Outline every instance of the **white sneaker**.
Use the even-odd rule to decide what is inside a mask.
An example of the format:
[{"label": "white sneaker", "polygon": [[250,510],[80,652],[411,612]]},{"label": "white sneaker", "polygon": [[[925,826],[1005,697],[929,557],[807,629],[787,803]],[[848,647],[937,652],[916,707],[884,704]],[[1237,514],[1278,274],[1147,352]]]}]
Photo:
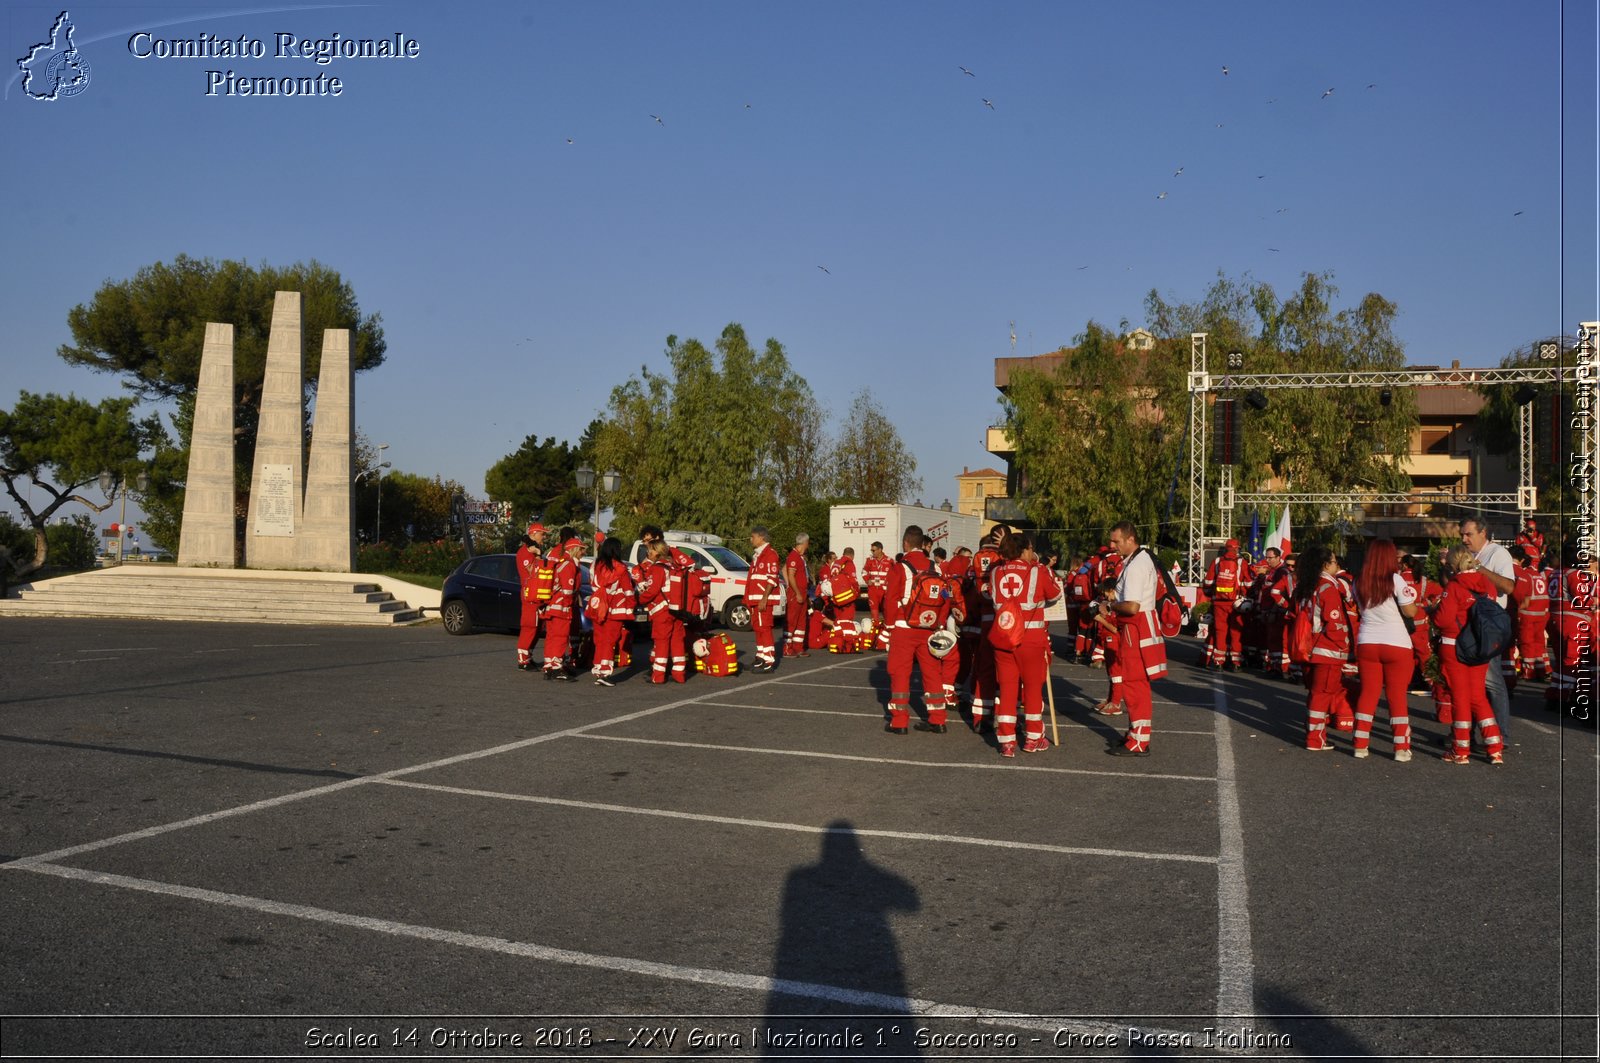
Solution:
[{"label": "white sneaker", "polygon": [[1406,749],[1399,749],[1394,752],[1394,760],[1398,763],[1409,763],[1412,759],[1412,751],[1408,748]]},{"label": "white sneaker", "polygon": [[611,687],[614,685],[607,677],[599,676],[595,680],[595,686]]},{"label": "white sneaker", "polygon": [[1356,759],[1366,759],[1369,755],[1369,749],[1365,748],[1355,748],[1352,755]]}]

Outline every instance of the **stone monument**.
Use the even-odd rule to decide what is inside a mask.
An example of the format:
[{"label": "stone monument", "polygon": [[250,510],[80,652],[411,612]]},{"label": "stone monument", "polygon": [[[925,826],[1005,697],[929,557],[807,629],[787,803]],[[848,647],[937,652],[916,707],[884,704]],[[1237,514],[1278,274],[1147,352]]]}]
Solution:
[{"label": "stone monument", "polygon": [[[351,572],[355,561],[352,475],[354,460],[353,367],[350,330],[330,329],[324,333],[309,467],[305,462],[304,367],[300,292],[275,293],[256,445],[251,464],[251,492],[244,533],[245,568]],[[179,557],[179,565],[230,567],[235,566],[232,325],[208,323],[195,415]]]}]

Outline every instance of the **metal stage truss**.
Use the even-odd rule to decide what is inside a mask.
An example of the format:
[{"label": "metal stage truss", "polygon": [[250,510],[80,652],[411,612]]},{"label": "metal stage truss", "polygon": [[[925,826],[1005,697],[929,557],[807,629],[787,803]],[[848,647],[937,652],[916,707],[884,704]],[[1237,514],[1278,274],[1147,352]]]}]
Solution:
[{"label": "metal stage truss", "polygon": [[[1190,583],[1203,579],[1209,445],[1208,430],[1208,395],[1287,389],[1332,389],[1430,387],[1475,387],[1485,385],[1572,382],[1588,393],[1588,403],[1580,393],[1572,421],[1575,441],[1571,474],[1586,480],[1590,498],[1600,498],[1600,417],[1594,416],[1594,392],[1597,382],[1595,347],[1600,322],[1585,322],[1578,328],[1575,364],[1486,368],[1429,368],[1293,373],[1246,374],[1233,371],[1213,376],[1207,369],[1207,333],[1192,332],[1188,386],[1190,396],[1189,431],[1188,554],[1184,571]],[[1338,505],[1448,503],[1471,507],[1514,507],[1525,516],[1537,507],[1537,491],[1534,483],[1533,400],[1519,404],[1519,482],[1515,493],[1460,493],[1425,491],[1393,493],[1361,492],[1234,492],[1232,465],[1220,465],[1216,500],[1224,529],[1231,526],[1235,504],[1315,504]]]}]

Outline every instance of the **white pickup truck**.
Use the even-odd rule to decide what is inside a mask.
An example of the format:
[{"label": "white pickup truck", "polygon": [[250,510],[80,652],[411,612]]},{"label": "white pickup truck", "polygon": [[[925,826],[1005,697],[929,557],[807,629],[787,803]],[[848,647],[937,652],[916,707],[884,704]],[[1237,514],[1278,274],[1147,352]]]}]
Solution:
[{"label": "white pickup truck", "polygon": [[[664,535],[666,543],[687,555],[701,568],[708,571],[713,613],[724,627],[741,631],[750,629],[750,614],[743,601],[743,591],[749,568],[747,561],[727,547],[720,536],[708,533],[677,530],[667,530]],[[644,559],[644,543],[636,539],[625,555],[625,561],[631,566]],[[777,613],[782,613],[781,587]]]}]

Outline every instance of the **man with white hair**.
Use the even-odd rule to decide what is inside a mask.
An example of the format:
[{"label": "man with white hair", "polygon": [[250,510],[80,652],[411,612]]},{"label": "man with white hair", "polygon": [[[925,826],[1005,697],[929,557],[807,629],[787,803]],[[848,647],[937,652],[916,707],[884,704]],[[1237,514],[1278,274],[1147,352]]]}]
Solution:
[{"label": "man with white hair", "polygon": [[809,653],[806,646],[808,622],[809,584],[806,556],[810,538],[806,532],[799,532],[795,539],[795,546],[785,560],[783,572],[784,587],[786,594],[786,626],[787,632],[785,656],[808,657]]},{"label": "man with white hair", "polygon": [[[1460,521],[1461,541],[1473,552],[1479,567],[1477,571],[1484,576],[1496,592],[1498,603],[1505,608],[1508,595],[1515,587],[1515,574],[1512,556],[1506,548],[1490,540],[1486,523],[1482,517],[1467,517]],[[1509,743],[1510,701],[1502,655],[1489,660],[1486,676],[1486,692],[1503,740]]]}]

